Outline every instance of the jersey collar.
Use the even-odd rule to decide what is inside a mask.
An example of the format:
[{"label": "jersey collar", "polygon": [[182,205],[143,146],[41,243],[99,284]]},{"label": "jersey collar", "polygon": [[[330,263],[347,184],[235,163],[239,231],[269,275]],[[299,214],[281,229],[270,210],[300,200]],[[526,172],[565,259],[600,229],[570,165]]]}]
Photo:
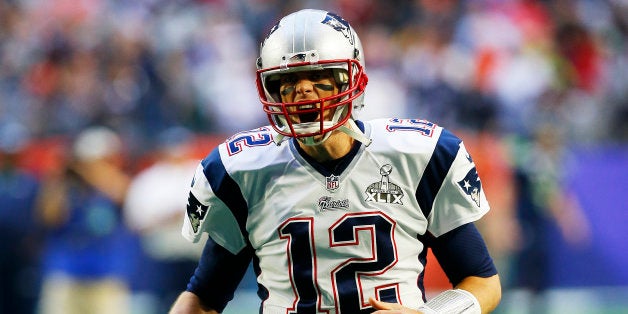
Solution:
[{"label": "jersey collar", "polygon": [[[292,139],[291,144],[296,150],[301,157],[309,164],[320,173],[326,177],[332,175],[332,174],[338,176],[349,166],[351,162],[358,153],[362,144],[360,141],[355,140],[352,148],[348,154],[338,159],[322,163],[317,161],[307,154],[300,146],[296,141],[296,139]],[[363,121],[355,120],[356,124],[361,131],[364,132],[364,126]]]}]

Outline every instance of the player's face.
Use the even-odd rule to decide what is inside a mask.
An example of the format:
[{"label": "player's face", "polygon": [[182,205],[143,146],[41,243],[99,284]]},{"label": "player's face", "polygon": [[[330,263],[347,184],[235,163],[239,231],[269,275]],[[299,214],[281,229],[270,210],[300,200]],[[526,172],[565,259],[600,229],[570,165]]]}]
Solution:
[{"label": "player's face", "polygon": [[[331,69],[318,70],[288,73],[281,76],[280,81],[280,93],[282,101],[288,103],[310,101],[329,97],[338,94],[339,91]],[[319,121],[320,118],[318,112],[312,112],[295,115],[292,115],[293,123],[298,123]],[[302,110],[320,108],[321,103],[315,103],[302,106],[292,106],[288,107],[288,112],[294,112],[297,110]],[[325,119],[330,119],[334,110],[324,110]],[[324,107],[331,102],[323,102]]]}]

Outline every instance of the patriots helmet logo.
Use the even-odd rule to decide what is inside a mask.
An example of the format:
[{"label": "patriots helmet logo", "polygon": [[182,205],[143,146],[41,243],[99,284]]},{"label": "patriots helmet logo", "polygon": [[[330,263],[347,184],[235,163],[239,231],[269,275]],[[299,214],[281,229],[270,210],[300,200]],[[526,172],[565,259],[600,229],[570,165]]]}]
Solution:
[{"label": "patriots helmet logo", "polygon": [[305,62],[306,60],[306,54],[304,53],[297,53],[290,57],[289,62],[292,63],[301,62]]},{"label": "patriots helmet logo", "polygon": [[471,169],[461,181],[457,182],[458,184],[465,193],[470,196],[477,206],[480,207],[481,184],[481,182],[477,171],[475,167]]},{"label": "patriots helmet logo", "polygon": [[349,40],[352,45],[353,43],[353,38],[350,27],[348,22],[341,17],[333,13],[328,12],[325,18],[321,23],[325,24],[333,28],[337,31],[342,33]]},{"label": "patriots helmet logo", "polygon": [[187,208],[187,214],[194,232],[197,233],[200,225],[202,221],[205,217],[208,210],[208,206],[202,205],[194,195],[190,192],[188,197]]}]

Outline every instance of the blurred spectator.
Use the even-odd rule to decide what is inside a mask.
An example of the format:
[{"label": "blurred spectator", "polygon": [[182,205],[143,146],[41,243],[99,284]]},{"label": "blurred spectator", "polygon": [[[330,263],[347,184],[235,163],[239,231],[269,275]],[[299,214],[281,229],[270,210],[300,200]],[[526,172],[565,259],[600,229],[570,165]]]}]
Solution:
[{"label": "blurred spectator", "polygon": [[512,159],[514,163],[516,191],[517,195],[516,214],[521,232],[519,246],[513,256],[513,264],[508,277],[508,286],[523,289],[531,294],[532,299],[525,303],[532,313],[546,313],[547,309],[539,296],[550,288],[550,257],[553,248],[548,245],[551,228],[556,226],[565,242],[577,249],[586,249],[591,243],[591,228],[576,197],[565,187],[564,180],[570,166],[570,156],[564,145],[564,135],[559,128],[552,124],[545,124],[538,127],[537,131],[530,140],[518,137],[512,139]]},{"label": "blurred spectator", "polygon": [[132,241],[122,222],[120,208],[130,180],[124,171],[122,161],[122,141],[112,130],[102,127],[92,127],[79,134],[68,153],[64,165],[58,169],[52,169],[43,179],[39,202],[39,218],[47,231],[42,261],[43,265],[43,280],[42,295],[39,312],[43,314],[100,313],[128,313],[128,286],[127,281],[130,264],[129,259]]},{"label": "blurred spectator", "polygon": [[34,313],[39,291],[39,279],[38,263],[41,235],[34,219],[36,198],[39,185],[37,178],[19,165],[19,158],[29,140],[29,134],[22,124],[15,123],[0,124],[0,281],[2,285],[0,289],[0,313],[8,313],[25,314]]},{"label": "blurred spectator", "polygon": [[140,294],[147,293],[149,298],[140,303],[142,308],[140,313],[166,313],[195,270],[203,246],[189,243],[181,235],[181,216],[185,211],[187,196],[187,188],[191,183],[193,174],[199,161],[193,158],[191,147],[194,137],[190,131],[181,127],[174,127],[161,132],[158,137],[158,147],[154,155],[149,155],[152,160],[149,166],[137,174],[131,182],[124,206],[124,216],[130,228],[141,235],[142,248],[146,256],[146,260],[140,260],[136,285]]}]

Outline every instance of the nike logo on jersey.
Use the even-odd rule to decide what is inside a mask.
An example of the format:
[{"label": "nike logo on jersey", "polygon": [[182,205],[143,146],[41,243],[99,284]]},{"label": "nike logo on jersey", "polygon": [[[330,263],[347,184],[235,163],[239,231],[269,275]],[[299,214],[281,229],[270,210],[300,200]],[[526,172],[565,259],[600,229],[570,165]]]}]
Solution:
[{"label": "nike logo on jersey", "polygon": [[481,182],[479,176],[475,167],[470,170],[462,180],[458,182],[458,184],[466,194],[470,196],[477,206],[480,207],[480,202]]},{"label": "nike logo on jersey", "polygon": [[367,198],[364,200],[368,202],[389,203],[392,204],[403,205],[402,199],[404,194],[401,188],[395,184],[390,181],[389,176],[393,169],[390,164],[386,164],[380,168],[381,181],[370,184],[365,191]]},{"label": "nike logo on jersey", "polygon": [[187,204],[187,214],[191,224],[194,233],[197,233],[202,220],[205,218],[209,206],[202,205],[194,195],[190,191]]}]

